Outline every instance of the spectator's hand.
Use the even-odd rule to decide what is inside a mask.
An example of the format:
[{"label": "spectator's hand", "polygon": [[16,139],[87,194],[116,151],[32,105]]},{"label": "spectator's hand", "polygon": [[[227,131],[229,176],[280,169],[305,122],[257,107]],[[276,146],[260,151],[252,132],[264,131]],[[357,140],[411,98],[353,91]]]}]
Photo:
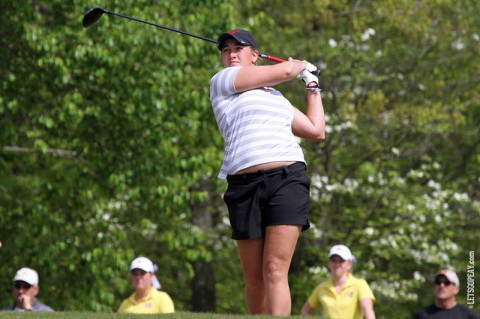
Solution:
[{"label": "spectator's hand", "polygon": [[20,294],[22,295],[18,296],[18,300],[21,307],[22,308],[26,310],[30,310],[32,309],[33,299],[30,295],[24,294]]}]

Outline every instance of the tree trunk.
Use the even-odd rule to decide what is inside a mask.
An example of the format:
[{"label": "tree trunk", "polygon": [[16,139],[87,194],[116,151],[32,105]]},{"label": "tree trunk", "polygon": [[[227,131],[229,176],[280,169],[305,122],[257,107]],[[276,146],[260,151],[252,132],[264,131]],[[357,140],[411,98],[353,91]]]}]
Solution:
[{"label": "tree trunk", "polygon": [[[197,260],[192,263],[194,271],[194,277],[192,281],[192,310],[195,312],[216,312],[215,272],[212,262],[201,260]],[[193,205],[192,210],[192,223],[206,232],[210,232],[213,226],[212,210],[212,204],[209,196],[209,198],[203,202],[198,202]],[[207,181],[199,185],[204,189],[210,188]]]},{"label": "tree trunk", "polygon": [[215,283],[214,270],[213,266],[211,262],[205,262],[199,261],[193,263],[194,274],[195,273],[192,283],[192,307],[194,312],[207,312],[216,313],[216,300]]}]

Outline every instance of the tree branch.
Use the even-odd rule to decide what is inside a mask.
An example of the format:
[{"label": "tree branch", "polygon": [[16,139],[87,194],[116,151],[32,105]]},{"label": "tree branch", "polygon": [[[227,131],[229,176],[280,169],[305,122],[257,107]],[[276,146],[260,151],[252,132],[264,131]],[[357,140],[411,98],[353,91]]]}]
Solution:
[{"label": "tree branch", "polygon": [[[54,156],[71,158],[75,158],[77,154],[76,153],[75,151],[70,151],[66,150],[58,149],[47,148],[47,149],[46,153],[53,154]],[[28,148],[16,146],[4,146],[3,148],[3,152],[16,153],[36,153],[39,151],[36,149]]]}]

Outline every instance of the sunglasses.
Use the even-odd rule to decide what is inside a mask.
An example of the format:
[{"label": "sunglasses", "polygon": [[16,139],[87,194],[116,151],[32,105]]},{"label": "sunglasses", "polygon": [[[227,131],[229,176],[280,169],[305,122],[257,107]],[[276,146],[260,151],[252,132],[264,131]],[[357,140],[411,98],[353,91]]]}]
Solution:
[{"label": "sunglasses", "polygon": [[439,285],[444,284],[444,286],[448,286],[454,283],[452,283],[452,282],[444,280],[438,279],[436,280],[435,281],[435,285]]},{"label": "sunglasses", "polygon": [[18,289],[23,289],[27,290],[31,288],[33,286],[27,283],[16,282],[15,284],[14,282],[14,285],[15,289],[20,290]]}]

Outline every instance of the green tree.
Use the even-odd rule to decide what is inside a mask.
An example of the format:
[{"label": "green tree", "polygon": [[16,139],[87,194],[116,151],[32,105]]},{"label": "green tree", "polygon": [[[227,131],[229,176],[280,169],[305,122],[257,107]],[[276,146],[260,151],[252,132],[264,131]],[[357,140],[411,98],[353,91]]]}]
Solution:
[{"label": "green tree", "polygon": [[[81,18],[91,6],[79,1],[27,1],[0,4],[3,17],[0,24],[0,114],[0,225],[1,257],[0,300],[9,301],[12,276],[20,266],[31,266],[40,272],[43,301],[60,310],[114,311],[131,290],[127,266],[135,256],[146,255],[159,265],[159,277],[165,290],[171,294],[178,310],[246,313],[243,296],[243,279],[222,198],[226,183],[216,178],[223,154],[223,143],[210,107],[208,80],[222,67],[214,44],[108,15],[89,29],[82,29]],[[431,293],[431,277],[439,268],[454,266],[464,284],[470,251],[479,252],[480,201],[479,99],[479,5],[474,0],[402,1],[244,1],[201,0],[185,1],[99,2],[105,9],[212,38],[229,29],[240,28],[250,29],[259,40],[261,52],[286,59],[290,56],[317,64],[324,71],[320,78],[328,125],[327,140],[321,144],[302,141],[312,182],[311,230],[302,234],[291,269],[293,311],[297,314],[312,288],[327,276],[325,263],[328,246],[341,242],[350,246],[359,261],[354,272],[369,281],[378,300],[375,307],[378,319],[390,316],[393,309],[399,318],[409,318]],[[278,87],[300,109],[305,105],[303,85],[294,81]],[[465,284],[458,298],[465,304]]]},{"label": "green tree", "polygon": [[[212,261],[212,247],[228,228],[221,222],[219,235],[192,225],[192,208],[207,198],[207,190],[218,188],[215,173],[221,158],[221,137],[210,133],[216,128],[209,103],[207,82],[218,62],[214,45],[170,32],[160,31],[122,19],[106,17],[86,31],[81,26],[81,18],[89,7],[56,1],[44,6],[30,1],[22,4],[4,4],[2,12],[10,13],[0,28],[7,36],[1,38],[6,50],[2,74],[2,132],[1,174],[2,178],[1,232],[4,245],[2,254],[13,257],[9,263],[2,266],[6,274],[11,274],[23,264],[38,269],[42,279],[42,294],[55,309],[114,310],[129,293],[128,264],[136,255],[147,255],[160,265],[160,277],[166,290],[174,296],[178,309],[190,309],[190,282],[195,275],[194,264]],[[209,9],[201,2],[178,5],[144,2],[135,4],[109,3],[109,10],[140,17],[144,19],[206,35],[219,28],[218,23],[208,20]],[[223,7],[219,13],[229,14],[234,9],[223,2],[208,1],[209,5]],[[2,278],[5,288],[11,278]],[[209,188],[198,188],[204,184]]]}]

